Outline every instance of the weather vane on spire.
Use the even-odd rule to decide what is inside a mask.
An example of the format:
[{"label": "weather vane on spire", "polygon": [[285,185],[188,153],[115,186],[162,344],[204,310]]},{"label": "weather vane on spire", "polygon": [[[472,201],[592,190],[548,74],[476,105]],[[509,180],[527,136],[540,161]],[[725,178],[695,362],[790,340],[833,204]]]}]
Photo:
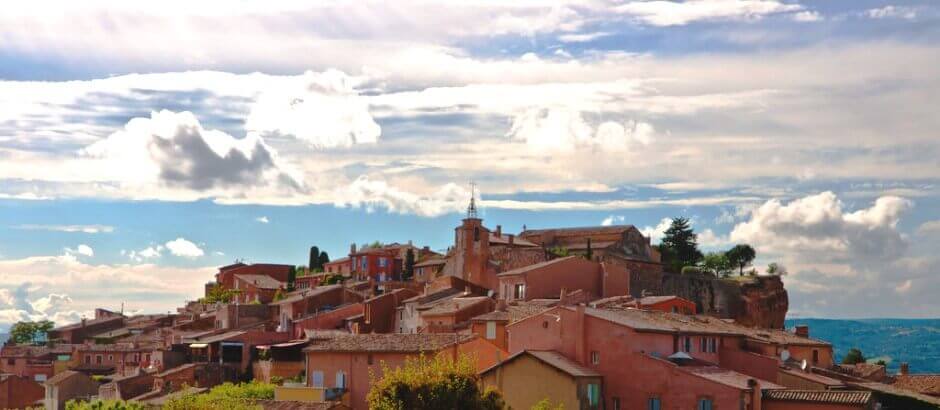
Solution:
[{"label": "weather vane on spire", "polygon": [[475,203],[475,191],[476,183],[471,181],[470,183],[471,193],[471,197],[467,212],[467,218],[477,218],[477,211]]}]

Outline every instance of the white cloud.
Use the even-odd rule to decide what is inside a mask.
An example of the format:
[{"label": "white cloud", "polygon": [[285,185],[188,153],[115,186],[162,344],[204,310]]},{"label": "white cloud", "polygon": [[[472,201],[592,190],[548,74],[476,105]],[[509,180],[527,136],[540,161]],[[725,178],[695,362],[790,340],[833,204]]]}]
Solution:
[{"label": "white cloud", "polygon": [[656,26],[666,26],[683,25],[698,21],[718,20],[758,19],[764,16],[775,14],[802,11],[804,6],[796,4],[788,4],[773,0],[694,0],[682,2],[658,0],[652,1],[632,1],[615,7],[615,11],[632,16],[644,23]]},{"label": "white cloud", "polygon": [[844,212],[842,203],[831,191],[818,194],[794,200],[787,204],[775,199],[766,202],[751,213],[750,220],[736,225],[730,235],[732,241],[752,244],[760,252],[775,254],[798,254],[803,256],[805,261],[815,260],[821,262],[851,262],[895,260],[903,254],[908,243],[896,228],[901,215],[913,206],[910,201],[899,197],[887,196],[879,198],[872,207],[849,213]]},{"label": "white cloud", "polygon": [[823,16],[815,11],[802,11],[796,13],[792,15],[792,20],[799,22],[815,22],[823,20]]},{"label": "white cloud", "polygon": [[918,227],[916,231],[919,235],[925,235],[940,234],[940,220],[929,221],[925,222]]},{"label": "white cloud", "polygon": [[94,256],[94,249],[89,246],[85,244],[79,244],[75,249],[69,248],[65,248],[66,254],[76,254],[88,257]]},{"label": "white cloud", "polygon": [[908,279],[899,284],[896,288],[895,286],[895,291],[899,293],[907,293],[911,289],[913,285],[913,281],[909,279]]},{"label": "white cloud", "polygon": [[666,230],[671,226],[672,220],[671,218],[663,218],[655,227],[647,226],[640,231],[645,235],[650,238],[652,244],[659,244],[664,236]]},{"label": "white cloud", "polygon": [[558,40],[565,43],[579,43],[590,42],[600,38],[612,35],[614,33],[606,32],[592,32],[588,33],[568,34],[563,34],[558,36]]},{"label": "white cloud", "polygon": [[874,19],[897,18],[909,19],[909,20],[917,18],[917,13],[914,9],[906,7],[898,7],[891,5],[880,8],[875,8],[866,10],[865,15],[870,18]]},{"label": "white cloud", "polygon": [[612,121],[605,121],[594,127],[588,124],[580,111],[558,108],[531,108],[515,116],[508,136],[513,139],[526,142],[529,146],[541,151],[564,151],[576,148],[587,148],[611,151],[624,151],[636,145],[648,145],[653,139],[654,130],[652,125],[643,122],[629,121],[623,124]]},{"label": "white cloud", "polygon": [[104,233],[110,233],[114,231],[114,227],[105,225],[47,225],[25,224],[15,226],[16,229],[31,230],[39,230],[74,233],[78,232],[91,234]]},{"label": "white cloud", "polygon": [[142,262],[149,259],[159,258],[162,254],[164,247],[163,245],[151,245],[141,250],[137,251],[124,252],[122,249],[122,255],[126,255],[133,261],[138,262]]},{"label": "white cloud", "polygon": [[615,224],[620,224],[624,222],[625,221],[625,217],[621,215],[610,215],[601,221],[601,226],[611,226]]},{"label": "white cloud", "polygon": [[270,222],[267,216],[262,216],[260,217],[255,218],[255,221],[263,224],[267,224]]},{"label": "white cloud", "polygon": [[181,237],[167,242],[165,244],[166,249],[173,255],[187,258],[196,258],[204,255],[204,251],[194,243]]},{"label": "white cloud", "polygon": [[277,88],[265,90],[254,105],[246,121],[246,129],[263,133],[276,133],[294,136],[318,148],[348,147],[357,144],[365,144],[377,142],[382,130],[369,113],[367,99],[359,95],[355,88],[362,81],[337,70],[329,70],[323,73],[307,72],[292,82],[287,82]]},{"label": "white cloud", "polygon": [[470,196],[470,191],[452,183],[444,185],[437,190],[426,195],[422,195],[402,190],[390,185],[387,181],[365,177],[360,177],[351,184],[339,196],[335,205],[342,207],[349,206],[359,208],[365,208],[368,212],[372,212],[378,207],[397,213],[413,213],[418,215],[432,217],[451,212],[461,212],[467,206]]}]

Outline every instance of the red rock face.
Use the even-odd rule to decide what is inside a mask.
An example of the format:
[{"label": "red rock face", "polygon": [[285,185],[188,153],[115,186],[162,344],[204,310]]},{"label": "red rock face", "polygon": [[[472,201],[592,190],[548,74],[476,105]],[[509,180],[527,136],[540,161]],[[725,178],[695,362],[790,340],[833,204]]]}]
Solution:
[{"label": "red rock face", "polygon": [[[657,289],[647,289],[654,294],[667,295],[676,295],[695,302],[698,312],[724,318],[733,319],[746,326],[774,328],[783,328],[788,306],[788,296],[780,277],[756,277],[743,282],[732,279],[721,279],[698,274],[683,275],[665,272],[661,277],[661,287]],[[631,283],[631,291],[635,290],[634,283]],[[649,287],[649,281],[645,280],[644,284]]]},{"label": "red rock face", "polygon": [[788,308],[788,295],[780,277],[775,276],[771,277],[759,277],[754,284],[746,283],[741,286],[741,297],[743,301],[743,309],[734,317],[738,322],[748,326],[775,328],[783,328]]}]

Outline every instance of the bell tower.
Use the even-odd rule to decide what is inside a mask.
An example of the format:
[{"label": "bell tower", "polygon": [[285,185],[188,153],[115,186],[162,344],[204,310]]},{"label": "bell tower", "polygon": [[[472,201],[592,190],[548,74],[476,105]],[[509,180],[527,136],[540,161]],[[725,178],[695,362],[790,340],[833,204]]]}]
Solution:
[{"label": "bell tower", "polygon": [[460,270],[460,277],[465,280],[492,289],[496,286],[488,278],[488,265],[490,258],[489,239],[490,231],[482,225],[482,221],[479,217],[475,201],[475,184],[471,183],[471,196],[466,217],[462,220],[462,224],[455,229],[456,265]]}]

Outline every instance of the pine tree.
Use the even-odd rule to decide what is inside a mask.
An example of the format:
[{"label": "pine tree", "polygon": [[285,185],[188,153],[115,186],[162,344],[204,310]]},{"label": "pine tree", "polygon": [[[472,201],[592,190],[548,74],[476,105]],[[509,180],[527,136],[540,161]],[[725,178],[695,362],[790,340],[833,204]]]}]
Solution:
[{"label": "pine tree", "polygon": [[697,236],[691,227],[691,222],[686,218],[678,217],[673,219],[670,226],[665,232],[660,247],[662,251],[663,261],[669,265],[674,272],[679,272],[685,266],[693,266],[698,264],[702,260],[703,256],[697,245]]},{"label": "pine tree", "polygon": [[330,259],[326,251],[321,251],[318,257],[318,268],[320,271],[324,270],[326,264],[330,262]]},{"label": "pine tree", "polygon": [[405,258],[402,281],[403,280],[407,281],[412,279],[414,274],[415,256],[414,252],[412,248],[407,249]]},{"label": "pine tree", "polygon": [[[310,249],[308,266],[311,272],[317,271],[320,256],[320,252],[317,246],[312,246]],[[321,268],[323,266],[319,266]]]}]

